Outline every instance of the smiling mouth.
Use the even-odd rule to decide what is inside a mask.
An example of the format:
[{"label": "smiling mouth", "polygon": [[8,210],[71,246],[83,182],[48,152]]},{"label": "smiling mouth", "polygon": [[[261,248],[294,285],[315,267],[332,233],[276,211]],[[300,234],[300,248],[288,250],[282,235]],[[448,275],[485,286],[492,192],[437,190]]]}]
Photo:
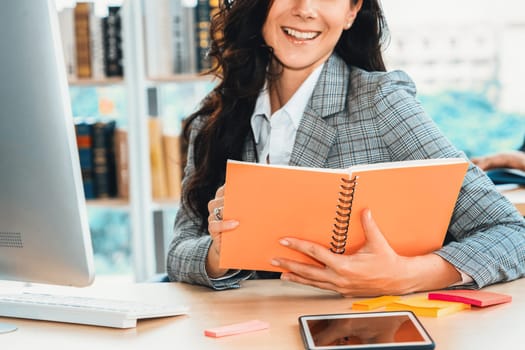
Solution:
[{"label": "smiling mouth", "polygon": [[313,32],[315,31],[309,32],[304,32],[295,30],[287,27],[283,27],[282,30],[283,28],[284,33],[293,38],[297,40],[312,40],[316,38],[316,37],[320,35],[320,32]]}]

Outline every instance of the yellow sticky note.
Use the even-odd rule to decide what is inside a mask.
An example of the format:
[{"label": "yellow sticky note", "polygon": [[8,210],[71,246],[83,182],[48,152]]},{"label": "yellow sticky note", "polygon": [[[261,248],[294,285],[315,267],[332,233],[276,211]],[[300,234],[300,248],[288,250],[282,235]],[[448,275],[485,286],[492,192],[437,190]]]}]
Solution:
[{"label": "yellow sticky note", "polygon": [[399,300],[386,306],[386,311],[391,311],[408,310],[414,312],[416,315],[421,316],[438,317],[451,314],[466,309],[470,309],[470,305],[462,303],[437,300],[430,300],[425,296],[420,296]]},{"label": "yellow sticky note", "polygon": [[366,311],[380,308],[392,303],[400,299],[400,296],[383,296],[370,299],[366,299],[357,301],[352,304],[352,310]]}]

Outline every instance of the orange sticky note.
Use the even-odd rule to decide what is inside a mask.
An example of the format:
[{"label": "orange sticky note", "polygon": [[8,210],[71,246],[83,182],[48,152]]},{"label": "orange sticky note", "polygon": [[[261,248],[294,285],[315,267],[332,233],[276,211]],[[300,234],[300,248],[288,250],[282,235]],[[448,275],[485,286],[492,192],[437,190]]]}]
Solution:
[{"label": "orange sticky note", "polygon": [[246,333],[261,330],[269,328],[269,323],[257,320],[252,320],[250,321],[222,326],[209,329],[205,330],[204,334],[209,337],[216,337],[214,338]]},{"label": "orange sticky note", "polygon": [[375,298],[367,299],[357,301],[352,304],[352,310],[367,311],[383,307],[400,299],[400,296],[383,296]]},{"label": "orange sticky note", "polygon": [[434,292],[428,294],[428,299],[433,300],[443,300],[447,301],[460,302],[468,304],[479,307],[484,307],[488,306],[502,303],[511,302],[512,298],[510,295],[485,291],[475,290],[450,290],[446,291]]},{"label": "orange sticky note", "polygon": [[438,317],[447,315],[466,309],[470,309],[470,305],[463,303],[446,301],[436,300],[430,300],[425,296],[419,296],[410,298],[399,300],[386,306],[386,311],[393,311],[406,310],[414,312],[415,314],[419,316]]}]

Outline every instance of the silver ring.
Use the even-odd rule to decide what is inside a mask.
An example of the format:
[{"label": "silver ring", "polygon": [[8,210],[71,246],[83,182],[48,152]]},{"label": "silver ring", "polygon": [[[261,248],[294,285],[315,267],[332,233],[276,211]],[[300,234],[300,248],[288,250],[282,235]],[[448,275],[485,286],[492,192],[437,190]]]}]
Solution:
[{"label": "silver ring", "polygon": [[222,221],[223,218],[222,213],[222,207],[216,207],[215,209],[214,207],[213,213],[216,219],[216,220],[221,221]]}]

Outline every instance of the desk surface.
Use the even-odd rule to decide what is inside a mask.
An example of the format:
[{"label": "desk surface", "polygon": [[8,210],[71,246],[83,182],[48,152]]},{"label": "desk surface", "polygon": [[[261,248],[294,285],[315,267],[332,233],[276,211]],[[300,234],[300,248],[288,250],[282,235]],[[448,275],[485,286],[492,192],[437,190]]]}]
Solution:
[{"label": "desk surface", "polygon": [[522,187],[517,187],[509,189],[503,190],[500,192],[503,194],[511,201],[522,215],[525,216],[525,187],[521,186]]},{"label": "desk surface", "polygon": [[[0,349],[63,349],[67,348],[96,350],[115,349],[230,349],[303,349],[297,321],[298,316],[308,314],[349,312],[352,301],[330,293],[277,280],[260,280],[256,281],[246,281],[240,289],[217,292],[201,287],[177,283],[122,284],[112,284],[103,288],[99,286],[73,290],[74,294],[151,301],[178,301],[189,304],[191,308],[190,315],[140,321],[137,328],[123,330],[98,327],[18,319],[0,318],[0,322],[14,323],[20,328],[12,333],[0,334]],[[525,344],[523,337],[523,323],[525,308],[525,278],[514,282],[492,286],[486,289],[512,295],[513,302],[482,309],[475,308],[439,318],[419,317],[437,344],[436,349],[498,349],[515,348],[519,344]],[[203,333],[204,329],[258,318],[271,324],[269,329],[252,333],[216,339],[205,337]]]}]

